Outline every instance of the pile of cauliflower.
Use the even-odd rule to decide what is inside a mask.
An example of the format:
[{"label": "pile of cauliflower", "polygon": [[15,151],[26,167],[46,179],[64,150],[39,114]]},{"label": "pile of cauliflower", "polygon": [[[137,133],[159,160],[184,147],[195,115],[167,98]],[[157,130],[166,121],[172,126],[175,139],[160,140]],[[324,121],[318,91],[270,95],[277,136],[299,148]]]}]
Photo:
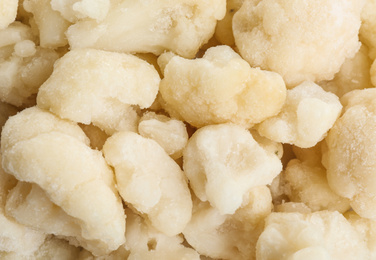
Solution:
[{"label": "pile of cauliflower", "polygon": [[376,100],[376,0],[177,0],[0,0],[0,255],[0,259],[111,260],[219,259],[238,260],[376,260]]}]

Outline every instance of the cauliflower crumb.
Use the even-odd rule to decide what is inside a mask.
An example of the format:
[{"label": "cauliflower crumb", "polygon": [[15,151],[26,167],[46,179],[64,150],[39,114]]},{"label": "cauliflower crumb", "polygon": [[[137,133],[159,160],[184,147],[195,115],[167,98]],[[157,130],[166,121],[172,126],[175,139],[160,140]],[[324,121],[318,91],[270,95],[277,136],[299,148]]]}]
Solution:
[{"label": "cauliflower crumb", "polygon": [[280,113],[276,116],[264,121],[258,126],[258,130],[261,135],[278,142],[293,144],[302,148],[308,148],[314,146],[325,137],[327,132],[333,125],[336,120],[340,115],[342,106],[337,96],[331,93],[325,91],[319,86],[312,82],[305,82],[292,89],[287,91],[287,96],[286,101]]},{"label": "cauliflower crumb", "polygon": [[253,66],[277,72],[284,78],[287,86],[292,87],[306,81],[331,80],[339,70],[345,59],[353,57],[360,47],[358,39],[358,32],[361,24],[360,15],[365,0],[337,0],[333,1],[321,0],[317,1],[285,0],[264,0],[260,1],[246,0],[233,18],[233,27],[235,42],[243,58]]},{"label": "cauliflower crumb", "polygon": [[190,182],[191,187],[197,197],[202,201],[209,201],[212,206],[218,209],[221,214],[232,214],[242,205],[244,198],[253,187],[270,184],[274,178],[281,172],[282,168],[281,161],[275,153],[263,149],[253,138],[250,132],[237,125],[229,124],[223,124],[204,127],[196,131],[190,139],[183,153],[184,160],[183,165],[184,170]]},{"label": "cauliflower crumb", "polygon": [[[170,54],[162,54],[158,60],[162,59],[162,68],[164,75],[160,85],[160,92],[166,106],[175,111],[186,121],[197,128],[207,125],[231,122],[249,127],[277,114],[284,104],[286,93],[285,85],[281,77],[276,73],[253,68],[228,46],[216,46],[208,49],[202,59],[189,60]],[[168,55],[168,63],[163,57]]]}]

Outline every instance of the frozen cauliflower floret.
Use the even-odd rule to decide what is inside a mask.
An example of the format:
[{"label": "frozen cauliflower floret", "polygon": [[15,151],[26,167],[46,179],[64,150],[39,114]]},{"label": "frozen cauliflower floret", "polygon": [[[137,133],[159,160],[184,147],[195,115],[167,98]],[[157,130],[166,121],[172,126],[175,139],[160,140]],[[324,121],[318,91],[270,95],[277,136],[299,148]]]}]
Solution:
[{"label": "frozen cauliflower floret", "polygon": [[18,223],[13,219],[5,215],[5,207],[8,194],[11,189],[16,186],[17,180],[13,176],[6,173],[3,170],[0,161],[0,231],[0,259],[1,257],[1,251],[3,252],[12,253],[10,252],[18,253],[22,255],[27,255],[35,251],[44,242],[46,235],[42,232],[31,229]]},{"label": "frozen cauliflower floret", "polygon": [[187,130],[185,124],[181,121],[173,119],[163,115],[158,115],[153,112],[145,113],[141,118],[138,127],[138,131],[141,136],[152,139],[158,143],[166,152],[169,155],[174,159],[176,159],[182,156],[182,152],[187,143],[188,139],[188,135]]},{"label": "frozen cauliflower floret", "polygon": [[57,11],[67,20],[72,23],[74,23],[82,19],[89,18],[94,19],[99,22],[103,20],[106,16],[109,10],[110,6],[110,0],[67,0],[51,0],[51,6],[53,10]]},{"label": "frozen cauliflower floret", "polygon": [[339,213],[335,211],[331,212],[327,211],[320,211],[311,214],[291,213],[272,213],[266,220],[265,229],[259,238],[257,243],[256,256],[258,260],[340,260],[345,259],[349,260],[368,259],[368,251],[364,242],[360,236],[347,220]]},{"label": "frozen cauliflower floret", "polygon": [[290,192],[287,194],[291,201],[296,202],[303,202],[314,211],[326,210],[344,212],[350,208],[350,204],[348,199],[339,196],[331,190],[327,181],[325,168],[321,166],[312,166],[308,163],[302,162],[297,159],[294,159],[289,162],[283,176]]},{"label": "frozen cauliflower floret", "polygon": [[118,189],[120,194],[125,202],[133,207],[147,218],[155,228],[169,236],[180,234],[191,218],[192,203],[191,196],[186,179],[183,172],[175,162],[163,149],[158,143],[153,140],[145,138],[133,132],[118,132],[108,139],[103,147],[103,151],[108,164],[114,167]]},{"label": "frozen cauliflower floret", "polygon": [[212,206],[218,209],[221,214],[233,214],[242,204],[244,198],[253,187],[270,184],[274,178],[282,171],[282,165],[280,160],[275,153],[265,149],[255,141],[249,131],[239,126],[231,124],[222,124],[203,127],[196,131],[190,139],[183,153],[184,162],[183,167],[188,178],[192,189],[198,198],[202,201],[209,201]]},{"label": "frozen cauliflower floret", "polygon": [[361,16],[362,24],[360,28],[359,35],[359,36],[363,43],[364,43],[369,47],[370,51],[369,55],[370,55],[371,59],[375,59],[376,57],[376,0],[366,0],[366,3],[362,11]]},{"label": "frozen cauliflower floret", "polygon": [[[235,45],[235,42],[233,34],[232,25],[232,20],[235,13],[239,10],[242,5],[244,1],[245,0],[227,0],[226,3],[226,14],[224,18],[222,20],[218,21],[215,32],[215,38],[222,44],[231,46]],[[255,1],[261,1],[259,0],[252,0]]]},{"label": "frozen cauliflower floret", "polygon": [[55,48],[65,46],[68,42],[65,33],[70,25],[70,23],[62,17],[60,13],[52,9],[51,4],[51,0],[24,0],[23,5],[24,9],[28,12],[32,13],[34,20],[39,32],[40,44],[42,47],[51,48]]},{"label": "frozen cauliflower floret", "polygon": [[163,70],[165,76],[160,85],[160,93],[167,106],[176,112],[187,122],[196,127],[201,127],[207,125],[231,122],[249,127],[277,114],[284,104],[286,93],[285,85],[281,77],[276,73],[253,68],[228,46],[219,46],[208,49],[202,59],[187,60],[178,56],[171,57],[171,54],[162,54],[159,59],[163,59],[164,55],[168,55],[169,61]]},{"label": "frozen cauliflower floret", "polygon": [[363,44],[354,57],[350,59],[346,59],[342,65],[340,70],[335,76],[333,80],[329,81],[325,81],[319,82],[319,85],[325,90],[333,93],[340,97],[349,92],[356,89],[360,89],[369,88],[373,87],[371,82],[370,73],[370,68],[372,63],[368,55],[368,48]]},{"label": "frozen cauliflower floret", "polygon": [[197,199],[195,200],[192,219],[183,232],[188,243],[201,254],[207,256],[217,259],[246,260],[251,260],[255,259],[255,248],[258,237],[263,230],[264,220],[272,211],[271,195],[269,189],[265,186],[259,186],[252,189],[247,195],[247,197],[241,208],[240,208],[232,215],[223,215],[216,209],[212,207],[206,202],[202,202]]},{"label": "frozen cauliflower floret", "polygon": [[35,104],[35,96],[41,84],[49,77],[52,72],[54,62],[58,59],[58,55],[55,51],[35,46],[35,39],[32,33],[31,28],[18,22],[15,22],[5,29],[0,30],[0,101],[6,102],[16,106]]},{"label": "frozen cauliflower floret", "polygon": [[0,0],[0,30],[5,29],[10,24],[15,21],[17,13],[18,4],[18,0]]},{"label": "frozen cauliflower floret", "polygon": [[174,260],[178,259],[195,260],[199,260],[200,258],[199,254],[194,249],[186,247],[182,244],[184,240],[181,235],[173,236],[170,237],[158,231],[148,224],[139,216],[134,213],[129,209],[126,209],[127,220],[126,233],[126,240],[125,247],[131,252],[127,260],[147,260],[151,259],[160,260]]},{"label": "frozen cauliflower floret", "polygon": [[341,112],[342,106],[337,96],[331,93],[325,91],[319,86],[312,82],[305,82],[292,89],[287,91],[287,96],[286,101],[280,113],[275,117],[265,120],[258,126],[258,130],[261,135],[278,142],[293,144],[302,148],[308,148],[314,146],[326,136],[327,131],[331,128]]},{"label": "frozen cauliflower floret", "polygon": [[149,107],[153,102],[157,94],[160,80],[158,73],[152,65],[132,55],[91,49],[77,49],[69,52],[56,62],[52,75],[40,88],[37,98],[37,103],[40,108],[47,109],[59,116],[73,121],[97,126],[110,135],[118,131],[124,130],[137,131],[138,116],[132,105],[137,105],[143,108]]},{"label": "frozen cauliflower floret", "polygon": [[260,1],[246,0],[233,19],[233,27],[235,42],[243,58],[249,62],[252,66],[277,72],[282,76],[288,86],[295,86],[305,81],[331,80],[339,70],[345,59],[353,57],[360,47],[358,39],[358,31],[361,23],[360,14],[365,1],[351,0],[337,0],[333,1],[321,0],[317,1],[281,0],[264,0]]},{"label": "frozen cauliflower floret", "polygon": [[327,170],[327,176],[330,187],[340,196],[350,199],[350,204],[354,211],[362,217],[368,218],[376,220],[376,170],[375,166],[376,156],[376,149],[375,145],[376,139],[376,89],[355,90],[348,93],[342,97],[341,101],[344,106],[344,110],[343,115],[336,121],[325,140],[327,149],[323,154],[322,162]]},{"label": "frozen cauliflower floret", "polygon": [[353,211],[351,211],[344,214],[347,219],[356,230],[362,237],[363,239],[367,244],[367,246],[369,250],[369,259],[376,259],[376,243],[375,239],[376,233],[376,222],[372,220],[364,218],[362,218]]},{"label": "frozen cauliflower floret", "polygon": [[214,32],[217,20],[222,19],[225,14],[226,0],[212,0],[208,1],[190,0],[168,1],[170,0],[154,1],[118,0],[120,1],[112,1],[109,11],[105,19],[99,23],[94,20],[90,20],[80,21],[70,27],[67,32],[69,43],[72,48],[90,47],[112,51],[135,53],[142,53],[149,52],[159,55],[165,51],[168,50],[188,58],[193,58],[200,47],[210,39]]},{"label": "frozen cauliflower floret", "polygon": [[62,120],[35,107],[23,111],[9,119],[3,128],[1,139],[1,146],[3,166],[4,170],[23,182],[29,182],[38,185],[52,203],[56,204],[56,208],[73,218],[80,230],[78,239],[85,241],[80,244],[97,255],[106,254],[124,243],[125,219],[121,202],[116,192],[111,168],[106,163],[100,152],[90,149],[88,139],[78,125]]}]

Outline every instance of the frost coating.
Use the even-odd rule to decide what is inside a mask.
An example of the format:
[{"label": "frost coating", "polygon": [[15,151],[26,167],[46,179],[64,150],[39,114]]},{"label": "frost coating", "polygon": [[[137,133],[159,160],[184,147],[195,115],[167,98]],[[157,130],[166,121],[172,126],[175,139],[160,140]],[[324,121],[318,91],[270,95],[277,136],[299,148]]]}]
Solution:
[{"label": "frost coating", "polygon": [[325,91],[319,86],[312,82],[305,82],[292,89],[287,91],[287,96],[286,101],[280,113],[276,116],[264,121],[258,126],[258,130],[261,136],[264,136],[274,141],[279,142],[293,144],[299,147],[306,148],[314,146],[326,136],[327,131],[331,128],[341,112],[342,106],[337,96],[331,93]]},{"label": "frost coating", "polygon": [[285,102],[286,90],[285,85],[281,77],[276,73],[253,68],[228,46],[217,46],[207,50],[202,59],[189,60],[167,53],[160,56],[158,60],[162,64],[161,69],[165,73],[160,85],[160,92],[165,104],[166,111],[172,110],[179,114],[181,118],[197,128],[207,125],[231,122],[249,127],[277,114]]},{"label": "frost coating", "polygon": [[233,214],[241,205],[245,196],[254,187],[271,183],[274,177],[278,175],[282,169],[281,162],[275,153],[264,149],[255,141],[250,133],[242,127],[231,124],[222,124],[220,125],[206,126],[196,131],[190,139],[183,153],[184,162],[183,167],[186,174],[190,182],[191,187],[198,198],[202,201],[209,201],[212,206],[218,209],[221,214]]},{"label": "frost coating", "polygon": [[40,88],[37,98],[37,103],[40,108],[47,109],[63,118],[86,124],[92,123],[110,134],[122,130],[129,130],[136,131],[138,117],[131,105],[138,105],[143,108],[149,107],[153,102],[158,92],[159,76],[153,66],[133,55],[109,52],[91,49],[78,49],[69,52],[56,62],[53,74]]},{"label": "frost coating", "polygon": [[133,53],[143,53],[150,52],[158,55],[168,50],[188,58],[193,58],[200,47],[210,39],[214,32],[217,20],[222,19],[225,14],[225,8],[226,4],[225,0],[213,0],[207,1],[193,0],[168,1],[170,0],[156,1],[148,1],[125,0],[121,1],[113,1],[106,17],[100,24],[93,20],[80,21],[69,28],[67,34],[70,46],[74,49],[76,48],[91,47],[104,50]]},{"label": "frost coating", "polygon": [[330,80],[340,68],[345,59],[353,57],[359,48],[358,33],[361,24],[360,13],[365,1],[351,0],[339,0],[331,1],[321,0],[317,1],[297,0],[264,0],[260,1],[247,0],[233,17],[233,27],[235,42],[243,58],[249,62],[251,66],[278,72],[284,79],[288,86],[295,86],[307,80],[311,81]]},{"label": "frost coating", "polygon": [[155,228],[169,236],[177,235],[182,231],[191,218],[192,203],[191,196],[186,179],[180,168],[175,162],[154,140],[145,138],[135,133],[126,131],[117,133],[108,139],[103,147],[103,151],[107,162],[115,168],[115,173],[119,192],[125,202],[128,203],[138,211],[146,215],[148,219]]}]

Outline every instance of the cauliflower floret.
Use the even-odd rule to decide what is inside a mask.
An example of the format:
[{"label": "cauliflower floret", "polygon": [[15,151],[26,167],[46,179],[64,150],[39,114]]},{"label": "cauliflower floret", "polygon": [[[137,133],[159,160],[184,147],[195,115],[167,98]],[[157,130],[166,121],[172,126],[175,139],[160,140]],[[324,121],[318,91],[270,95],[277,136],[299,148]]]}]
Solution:
[{"label": "cauliflower floret", "polygon": [[331,212],[327,211],[321,211],[310,214],[292,213],[272,213],[266,220],[265,229],[258,239],[256,251],[257,260],[341,260],[345,259],[349,260],[368,259],[368,251],[364,242],[360,236],[347,220],[339,213],[335,211]]},{"label": "cauliflower floret", "polygon": [[[34,107],[23,111],[9,119],[3,128],[1,139],[2,162],[4,170],[23,182],[33,183],[44,192],[49,200],[56,205],[55,209],[69,215],[80,229],[77,239],[84,242],[80,244],[97,255],[106,254],[124,244],[125,218],[121,201],[116,192],[112,171],[103,158],[101,152],[93,150],[88,146],[89,140],[78,126],[73,123],[59,119],[51,114]],[[34,220],[38,222],[38,214]],[[7,210],[11,211],[11,207]]]},{"label": "cauliflower floret", "polygon": [[336,210],[342,213],[346,211],[351,207],[348,199],[340,197],[330,189],[326,176],[325,168],[319,165],[313,166],[308,163],[302,162],[297,159],[294,159],[289,162],[283,176],[285,183],[290,191],[287,194],[291,201],[296,202],[303,202],[314,211],[327,210],[334,211]]},{"label": "cauliflower floret", "polygon": [[362,24],[359,31],[359,36],[362,42],[366,44],[369,48],[370,49],[370,53],[369,54],[371,59],[375,59],[376,57],[376,0],[366,0],[366,3],[362,11],[361,16]]},{"label": "cauliflower floret", "polygon": [[299,147],[306,148],[314,146],[325,137],[327,132],[333,125],[336,120],[340,115],[342,106],[337,96],[331,93],[325,91],[319,86],[312,82],[305,82],[292,89],[287,91],[287,95],[286,102],[278,115],[262,122],[258,127],[259,134],[277,142],[288,143],[293,144]]},{"label": "cauliflower floret", "polygon": [[76,122],[87,124],[93,123],[110,135],[117,131],[126,130],[137,131],[138,116],[132,105],[138,105],[142,108],[149,107],[153,102],[157,94],[160,80],[159,75],[152,65],[132,55],[91,49],[78,49],[69,52],[56,62],[52,75],[40,88],[37,98],[37,103],[40,108],[49,110],[62,118],[66,118]]},{"label": "cauliflower floret", "polygon": [[160,92],[166,106],[174,110],[186,121],[196,127],[201,127],[206,125],[231,122],[249,127],[277,114],[284,104],[286,93],[285,85],[281,77],[276,73],[253,68],[228,46],[218,46],[208,49],[202,59],[187,60],[178,56],[173,57],[169,54],[162,54],[159,59],[165,65],[164,55],[168,55],[169,61],[166,66],[162,65],[164,77],[160,85]]},{"label": "cauliflower floret", "polygon": [[35,39],[32,33],[31,28],[19,22],[15,22],[5,29],[0,31],[0,101],[6,102],[16,106],[20,106],[24,104],[29,105],[35,103],[35,96],[41,84],[49,77],[52,72],[54,63],[59,57],[55,51],[35,46]]},{"label": "cauliflower floret", "polygon": [[109,10],[110,6],[110,0],[67,0],[51,0],[51,6],[53,10],[60,12],[63,17],[67,20],[72,23],[76,22],[81,19],[89,18],[94,19],[98,22],[102,21],[106,16]]},{"label": "cauliflower floret", "polygon": [[326,150],[323,154],[322,162],[327,170],[327,176],[330,187],[340,196],[350,199],[350,204],[354,211],[362,217],[368,218],[376,220],[376,169],[375,165],[376,159],[376,134],[375,130],[376,126],[376,89],[355,90],[348,93],[342,97],[341,101],[344,106],[344,110],[343,115],[339,118],[331,129],[325,140],[326,144]]},{"label": "cauliflower floret", "polygon": [[138,130],[141,136],[152,139],[158,143],[166,152],[169,155],[174,159],[180,158],[182,156],[182,152],[187,143],[188,139],[188,135],[187,130],[185,124],[181,121],[173,119],[163,115],[158,115],[153,112],[150,112],[143,115],[138,126]]},{"label": "cauliflower floret", "polygon": [[0,30],[5,29],[10,24],[15,21],[17,13],[18,4],[18,0],[0,0]]},{"label": "cauliflower floret", "polygon": [[103,152],[108,163],[114,167],[119,192],[125,202],[129,204],[142,214],[144,214],[155,228],[169,236],[179,234],[184,228],[191,218],[192,203],[191,196],[186,179],[182,171],[172,158],[153,140],[145,138],[133,132],[118,132],[108,139],[103,148]]},{"label": "cauliflower floret", "polygon": [[361,24],[360,15],[365,0],[335,0],[331,1],[323,0],[316,1],[298,0],[265,0],[259,1],[247,0],[233,17],[233,27],[235,42],[243,58],[249,62],[252,66],[277,72],[282,76],[289,87],[298,85],[304,81],[310,81],[331,80],[339,70],[345,59],[353,57],[360,47],[358,39],[358,32]]},{"label": "cauliflower floret", "polygon": [[212,206],[218,209],[221,214],[233,214],[242,204],[244,198],[253,187],[270,184],[274,178],[281,172],[282,168],[281,162],[275,153],[264,149],[253,138],[249,131],[239,126],[231,124],[223,124],[204,127],[196,131],[190,139],[183,153],[183,168],[190,182],[191,187],[198,198],[202,201],[209,201]]},{"label": "cauliflower floret", "polygon": [[171,260],[181,259],[194,260],[199,260],[200,258],[198,253],[191,248],[188,248],[182,245],[184,238],[180,235],[169,237],[150,226],[139,216],[134,213],[129,209],[126,209],[127,220],[126,233],[126,242],[125,247],[131,252],[127,260],[146,260],[150,259]]},{"label": "cauliflower floret", "polygon": [[212,207],[206,202],[202,202],[197,199],[195,200],[192,219],[183,232],[188,243],[201,254],[214,258],[224,259],[239,260],[243,259],[251,260],[255,259],[255,248],[258,237],[263,230],[264,220],[272,211],[271,195],[269,189],[265,186],[254,187],[247,195],[246,199],[241,207],[232,215],[223,215],[216,209]]},{"label": "cauliflower floret", "polygon": [[55,48],[65,46],[68,42],[65,33],[70,25],[70,23],[62,17],[60,13],[52,9],[51,4],[51,0],[24,0],[23,5],[24,9],[28,12],[32,13],[39,32],[40,46],[48,48]]},{"label": "cauliflower floret", "polygon": [[211,1],[190,0],[170,1],[171,0],[151,1],[121,0],[123,1],[113,1],[106,17],[103,21],[99,23],[94,20],[90,20],[80,21],[69,28],[67,34],[70,45],[73,49],[85,47],[90,47],[113,51],[133,53],[140,52],[150,52],[158,55],[168,50],[188,58],[193,58],[200,47],[210,39],[214,32],[217,20],[221,19],[225,14],[226,0],[209,0]]},{"label": "cauliflower floret", "polygon": [[356,89],[360,89],[369,88],[373,87],[371,82],[370,71],[371,66],[372,62],[368,56],[368,48],[363,44],[354,57],[350,59],[346,59],[342,65],[340,70],[335,76],[333,80],[329,81],[324,81],[317,83],[325,90],[331,92],[335,94],[340,97],[349,92]]}]

